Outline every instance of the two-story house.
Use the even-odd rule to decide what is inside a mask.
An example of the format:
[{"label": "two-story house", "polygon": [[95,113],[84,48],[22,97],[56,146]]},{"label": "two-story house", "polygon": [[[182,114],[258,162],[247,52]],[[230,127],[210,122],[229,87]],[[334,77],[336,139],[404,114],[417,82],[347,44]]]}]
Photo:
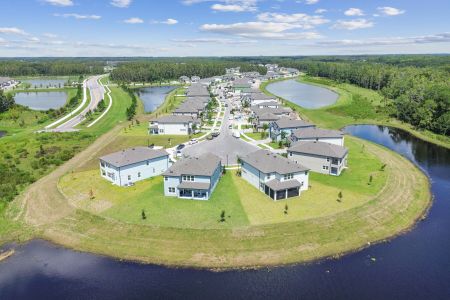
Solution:
[{"label": "two-story house", "polygon": [[304,127],[293,130],[290,138],[292,142],[318,141],[333,144],[340,146],[344,146],[344,134],[342,131],[334,130],[323,129],[315,127]]},{"label": "two-story house", "polygon": [[314,128],[315,125],[302,120],[297,119],[285,118],[281,118],[269,124],[269,134],[272,140],[279,141],[282,139],[282,134],[286,138],[290,137],[293,131],[302,128]]},{"label": "two-story house", "polygon": [[267,150],[259,150],[240,158],[242,178],[274,200],[279,200],[291,197],[299,196],[301,191],[307,190],[309,185],[309,179],[308,168],[300,164],[294,162],[277,154],[272,153]]},{"label": "two-story house", "polygon": [[178,161],[162,174],[164,177],[164,192],[165,196],[170,196],[187,199],[204,200],[208,200],[215,188],[220,178],[222,171],[221,159],[215,155],[210,153],[206,153],[197,157],[190,157],[182,159]]},{"label": "two-story house", "polygon": [[121,186],[128,186],[138,181],[153,177],[161,174],[169,168],[169,155],[164,149],[153,149],[145,147],[134,147],[100,157],[100,172],[101,176],[116,185]]},{"label": "two-story house", "polygon": [[315,172],[326,174],[339,176],[344,168],[347,166],[348,149],[342,146],[329,143],[313,141],[306,142],[297,142],[290,147],[289,147],[287,151],[289,159],[305,166]]},{"label": "two-story house", "polygon": [[187,135],[194,134],[195,125],[196,127],[201,123],[198,119],[189,115],[165,115],[150,121],[149,129],[149,133],[152,134],[178,135]]}]

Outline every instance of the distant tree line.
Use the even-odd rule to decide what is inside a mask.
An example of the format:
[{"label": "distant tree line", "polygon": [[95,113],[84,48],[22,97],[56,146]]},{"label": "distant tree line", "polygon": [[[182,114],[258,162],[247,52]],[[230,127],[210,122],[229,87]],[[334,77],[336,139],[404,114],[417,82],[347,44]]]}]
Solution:
[{"label": "distant tree line", "polygon": [[82,61],[66,59],[59,60],[37,60],[33,61],[13,60],[0,60],[0,76],[16,77],[17,76],[61,76],[87,74],[100,74],[104,72],[104,63],[101,61],[96,61],[90,60],[86,61]]},{"label": "distant tree line", "polygon": [[166,61],[142,61],[121,63],[117,68],[112,71],[111,75],[111,79],[117,82],[125,83],[134,82],[159,82],[177,79],[182,76],[198,76],[202,78],[224,75],[226,68],[236,67],[239,66],[242,72],[256,71],[264,74],[267,72],[266,68],[258,65],[244,62],[240,62],[213,60],[202,59],[197,61],[180,62]]}]

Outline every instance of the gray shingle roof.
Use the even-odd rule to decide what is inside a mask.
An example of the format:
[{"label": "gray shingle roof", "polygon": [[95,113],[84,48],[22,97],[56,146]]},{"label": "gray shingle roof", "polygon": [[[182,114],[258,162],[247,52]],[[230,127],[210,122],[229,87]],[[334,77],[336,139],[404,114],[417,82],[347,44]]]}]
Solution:
[{"label": "gray shingle roof", "polygon": [[315,125],[302,120],[286,118],[281,118],[275,122],[277,126],[281,129],[289,128],[308,127],[314,127]]},{"label": "gray shingle roof", "polygon": [[120,167],[140,162],[157,158],[170,155],[163,149],[153,149],[146,147],[135,147],[113,153],[100,157],[100,160],[104,161],[116,167]]},{"label": "gray shingle roof", "polygon": [[299,181],[295,179],[292,180],[280,181],[278,179],[274,179],[270,181],[265,183],[267,186],[275,191],[283,190],[298,187],[302,186],[301,185]]},{"label": "gray shingle roof", "polygon": [[292,109],[284,107],[273,108],[269,107],[260,108],[258,107],[252,106],[251,110],[258,116],[260,116],[269,113],[277,115],[287,114],[293,111],[292,110]]},{"label": "gray shingle roof", "polygon": [[286,174],[290,173],[303,172],[309,170],[309,169],[293,161],[276,154],[270,152],[270,151],[261,149],[251,153],[241,158],[242,161],[249,164],[264,173],[270,173],[275,172],[279,174]]},{"label": "gray shingle roof", "polygon": [[206,153],[201,155],[197,157],[190,157],[182,159],[170,167],[167,171],[162,174],[165,176],[178,176],[185,175],[212,176],[217,167],[221,163],[221,159],[215,155],[210,153]]},{"label": "gray shingle roof", "polygon": [[279,116],[272,113],[264,113],[258,116],[258,118],[259,121],[274,121],[279,119],[280,118]]},{"label": "gray shingle roof", "polygon": [[288,152],[293,152],[317,155],[338,158],[342,158],[348,153],[348,149],[344,147],[337,145],[323,142],[312,141],[308,142],[298,142],[292,145],[288,150]]},{"label": "gray shingle roof", "polygon": [[175,115],[165,115],[158,118],[151,120],[153,122],[157,122],[163,124],[169,124],[188,123],[199,123],[198,119],[191,116]]},{"label": "gray shingle roof", "polygon": [[344,133],[342,131],[334,130],[323,129],[315,127],[306,127],[308,128],[303,128],[294,130],[292,134],[297,138],[301,139],[302,138],[339,138],[343,137]]}]

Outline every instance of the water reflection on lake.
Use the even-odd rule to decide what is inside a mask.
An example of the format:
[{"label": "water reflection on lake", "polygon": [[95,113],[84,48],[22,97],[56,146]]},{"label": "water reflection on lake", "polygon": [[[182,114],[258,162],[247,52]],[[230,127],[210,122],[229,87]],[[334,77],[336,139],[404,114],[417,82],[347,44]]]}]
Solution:
[{"label": "water reflection on lake", "polygon": [[41,110],[56,109],[61,107],[65,105],[68,96],[66,92],[58,91],[52,92],[20,92],[15,94],[14,98],[16,103],[21,105],[26,106],[34,110]]},{"label": "water reflection on lake", "polygon": [[318,108],[330,105],[335,103],[340,95],[328,89],[321,87],[309,84],[301,83],[294,79],[275,82],[267,85],[266,90],[275,95],[285,99],[298,105],[307,108]]},{"label": "water reflection on lake", "polygon": [[176,86],[157,86],[153,87],[138,88],[137,94],[142,101],[144,105],[145,112],[151,112],[155,110],[164,102],[166,95],[176,88]]}]

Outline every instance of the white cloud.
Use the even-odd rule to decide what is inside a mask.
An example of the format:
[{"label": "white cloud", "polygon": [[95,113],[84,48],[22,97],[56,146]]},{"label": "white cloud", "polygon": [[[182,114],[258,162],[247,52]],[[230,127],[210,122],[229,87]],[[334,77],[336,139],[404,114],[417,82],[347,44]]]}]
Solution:
[{"label": "white cloud", "polygon": [[66,7],[67,6],[73,6],[73,1],[71,0],[43,0],[47,3],[51,5],[58,6]]},{"label": "white cloud", "polygon": [[393,16],[400,15],[405,13],[405,10],[401,10],[393,7],[384,6],[386,7],[378,7],[377,9],[382,15],[389,16]]},{"label": "white cloud", "polygon": [[231,39],[211,38],[194,38],[192,39],[172,39],[173,42],[181,43],[194,44],[198,44],[196,43],[203,44],[211,43],[214,44],[248,44],[257,43],[257,41],[255,40],[241,39],[239,40],[235,39]]},{"label": "white cloud", "polygon": [[375,46],[395,45],[418,44],[441,43],[450,43],[450,32],[437,34],[421,36],[409,37],[399,37],[377,38],[362,40],[334,40],[322,41],[316,43],[320,45],[343,47],[352,47]]},{"label": "white cloud", "polygon": [[152,24],[159,24],[174,25],[178,23],[178,20],[170,18],[167,19],[163,21],[151,21]]},{"label": "white cloud", "polygon": [[363,16],[364,14],[364,13],[361,9],[357,8],[350,8],[344,12],[345,15],[350,16]]},{"label": "white cloud", "polygon": [[54,39],[58,37],[56,34],[50,33],[44,33],[43,36],[47,38]]},{"label": "white cloud", "polygon": [[316,9],[315,12],[317,14],[322,14],[328,11],[325,9]]},{"label": "white cloud", "polygon": [[301,13],[292,14],[274,13],[262,13],[257,16],[259,21],[269,22],[284,23],[296,24],[298,28],[307,29],[311,29],[315,27],[329,22],[329,20],[324,18],[321,16],[313,16]]},{"label": "white cloud", "polygon": [[23,35],[27,35],[27,33],[23,30],[16,27],[0,27],[0,35],[1,33],[6,34]]},{"label": "white cloud", "polygon": [[311,5],[315,4],[319,2],[319,0],[305,0],[305,2],[306,4]]},{"label": "white cloud", "polygon": [[332,28],[339,29],[353,30],[367,28],[373,27],[374,23],[371,21],[364,19],[354,19],[352,20],[338,20],[332,27]]},{"label": "white cloud", "polygon": [[69,18],[82,19],[86,19],[97,20],[101,19],[101,16],[97,15],[82,15],[74,13],[67,13],[65,14],[54,14],[54,16],[59,17]]},{"label": "white cloud", "polygon": [[124,23],[131,24],[138,24],[145,23],[143,22],[145,21],[140,18],[136,17],[132,17],[132,18],[127,19],[123,21]]},{"label": "white cloud", "polygon": [[122,8],[126,8],[130,6],[132,1],[133,0],[113,0],[109,3],[112,5],[116,7]]},{"label": "white cloud", "polygon": [[304,32],[300,33],[294,32],[285,32],[289,30],[301,28],[302,25],[291,23],[263,22],[243,22],[245,23],[223,24],[204,24],[199,28],[203,31],[223,34],[234,35],[247,38],[274,39],[313,39],[322,37],[318,33],[312,32]]},{"label": "white cloud", "polygon": [[251,6],[247,6],[236,4],[215,4],[211,6],[211,9],[215,11],[228,12],[236,12],[255,11],[256,9],[256,7]]}]

